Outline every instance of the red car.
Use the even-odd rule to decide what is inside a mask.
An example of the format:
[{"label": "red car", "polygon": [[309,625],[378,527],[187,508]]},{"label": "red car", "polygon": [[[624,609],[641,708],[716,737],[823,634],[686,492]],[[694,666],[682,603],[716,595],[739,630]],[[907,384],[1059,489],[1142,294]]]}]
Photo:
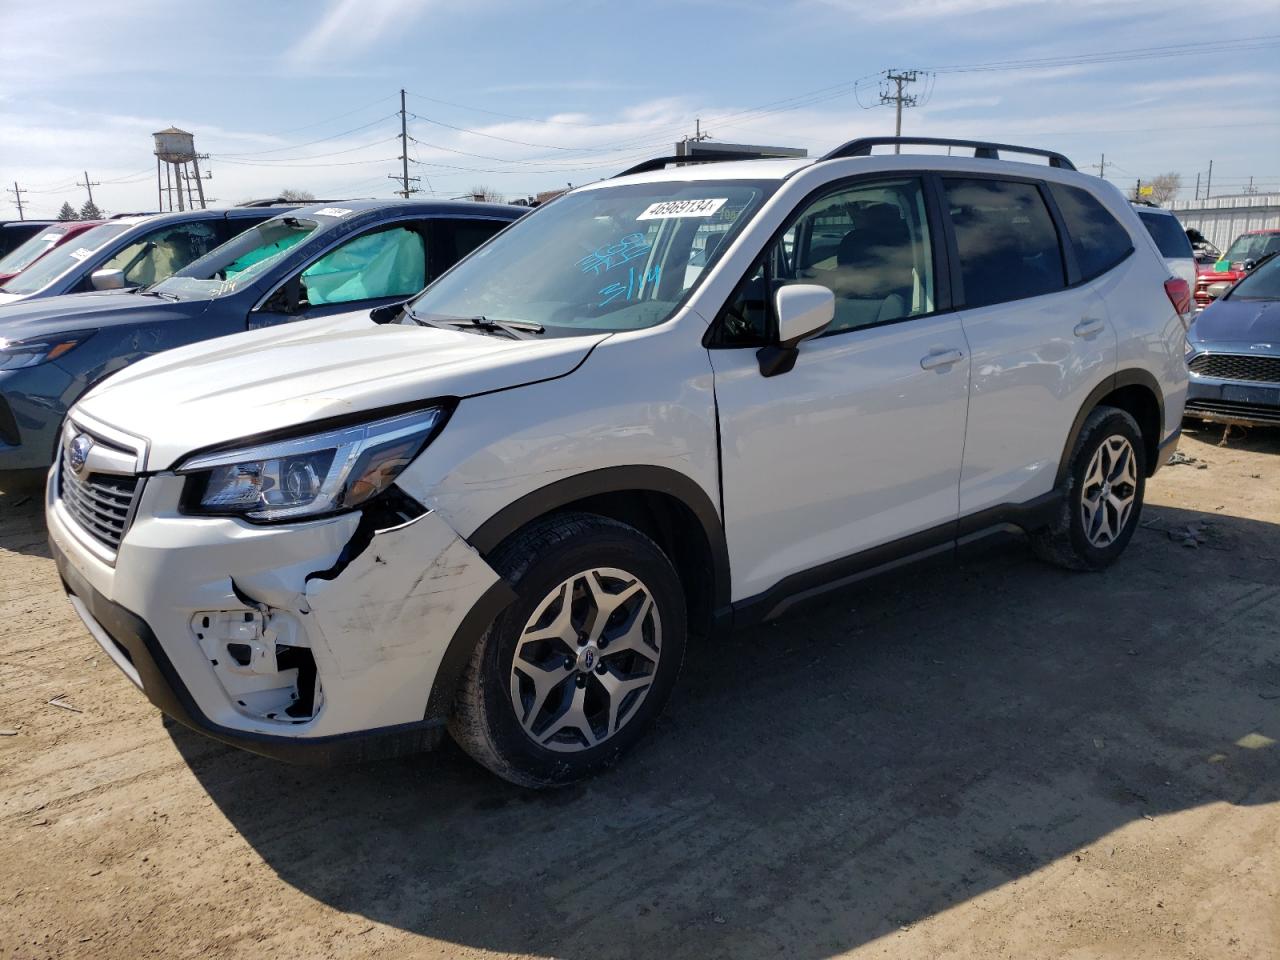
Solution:
[{"label": "red car", "polygon": [[104,221],[67,221],[50,225],[35,234],[0,259],[0,287],[51,250]]},{"label": "red car", "polygon": [[1221,259],[1209,265],[1198,264],[1194,296],[1197,310],[1206,307],[1213,301],[1208,292],[1209,285],[1221,282],[1233,283],[1242,278],[1251,267],[1263,257],[1280,250],[1280,229],[1247,231],[1236,238]]}]

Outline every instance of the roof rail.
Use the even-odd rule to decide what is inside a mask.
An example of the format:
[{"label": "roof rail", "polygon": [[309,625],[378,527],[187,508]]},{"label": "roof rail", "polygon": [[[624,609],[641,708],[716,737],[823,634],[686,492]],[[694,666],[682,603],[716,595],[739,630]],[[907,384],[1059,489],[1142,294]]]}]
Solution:
[{"label": "roof rail", "polygon": [[335,199],[289,199],[280,197],[250,200],[237,203],[236,207],[246,208],[267,207],[279,205],[307,206],[324,203],[338,203],[346,201]]},{"label": "roof rail", "polygon": [[694,155],[674,155],[652,158],[635,165],[617,174],[613,178],[660,170],[671,164],[693,164],[740,160],[781,159],[775,155],[761,153],[700,150]]},{"label": "roof rail", "polygon": [[1050,166],[1065,169],[1076,170],[1075,165],[1065,156],[1057,152],[1036,148],[982,141],[926,137],[885,136],[854,139],[836,148],[820,158],[819,162],[848,157],[869,156],[873,147],[887,145],[919,145],[973,148],[975,158],[1000,160],[1000,151],[1047,157]]}]

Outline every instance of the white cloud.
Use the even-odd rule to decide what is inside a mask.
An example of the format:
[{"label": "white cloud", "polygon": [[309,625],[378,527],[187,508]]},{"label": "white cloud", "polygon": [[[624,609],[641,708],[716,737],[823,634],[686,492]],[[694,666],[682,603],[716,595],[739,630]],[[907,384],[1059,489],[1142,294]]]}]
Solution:
[{"label": "white cloud", "polygon": [[328,8],[286,55],[286,59],[295,66],[314,66],[319,62],[348,61],[363,53],[376,42],[394,31],[404,31],[423,13],[440,5],[430,0],[330,0]]}]

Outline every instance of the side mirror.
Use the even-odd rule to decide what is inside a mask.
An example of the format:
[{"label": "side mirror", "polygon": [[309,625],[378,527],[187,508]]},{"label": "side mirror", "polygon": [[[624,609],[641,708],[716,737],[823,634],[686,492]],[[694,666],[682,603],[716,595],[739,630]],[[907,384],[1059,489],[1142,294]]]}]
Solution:
[{"label": "side mirror", "polygon": [[1219,281],[1207,286],[1205,290],[1207,296],[1212,300],[1216,300],[1224,294],[1232,285],[1229,281]]},{"label": "side mirror", "polygon": [[1247,272],[1252,271],[1256,265],[1256,260],[1252,259],[1245,259],[1242,265],[1244,271]]},{"label": "side mirror", "polygon": [[816,337],[826,330],[834,318],[835,300],[833,292],[826,287],[814,284],[796,284],[780,287],[775,294],[775,304],[778,323],[778,343],[761,348],[757,353],[761,374],[767,378],[788,372],[794,367],[798,354],[798,346],[802,341]]},{"label": "side mirror", "polygon": [[97,291],[117,290],[125,288],[125,280],[123,271],[119,269],[101,269],[91,273],[90,280],[92,288]]}]

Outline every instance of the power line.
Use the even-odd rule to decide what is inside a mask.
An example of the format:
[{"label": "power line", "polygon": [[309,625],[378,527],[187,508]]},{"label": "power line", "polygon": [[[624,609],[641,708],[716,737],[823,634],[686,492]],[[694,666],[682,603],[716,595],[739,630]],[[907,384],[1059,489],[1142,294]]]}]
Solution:
[{"label": "power line", "polygon": [[1093,53],[939,66],[928,68],[934,73],[988,72],[1112,62],[1213,54],[1238,50],[1261,49],[1280,45],[1280,34],[1250,37],[1105,51]]},{"label": "power line", "polygon": [[237,153],[213,154],[212,156],[218,159],[252,157],[294,149],[298,149],[316,144],[330,141],[368,128],[384,122],[389,119],[395,118],[398,114],[394,113],[379,118],[363,125],[328,136],[298,144],[292,144],[260,151]]}]

